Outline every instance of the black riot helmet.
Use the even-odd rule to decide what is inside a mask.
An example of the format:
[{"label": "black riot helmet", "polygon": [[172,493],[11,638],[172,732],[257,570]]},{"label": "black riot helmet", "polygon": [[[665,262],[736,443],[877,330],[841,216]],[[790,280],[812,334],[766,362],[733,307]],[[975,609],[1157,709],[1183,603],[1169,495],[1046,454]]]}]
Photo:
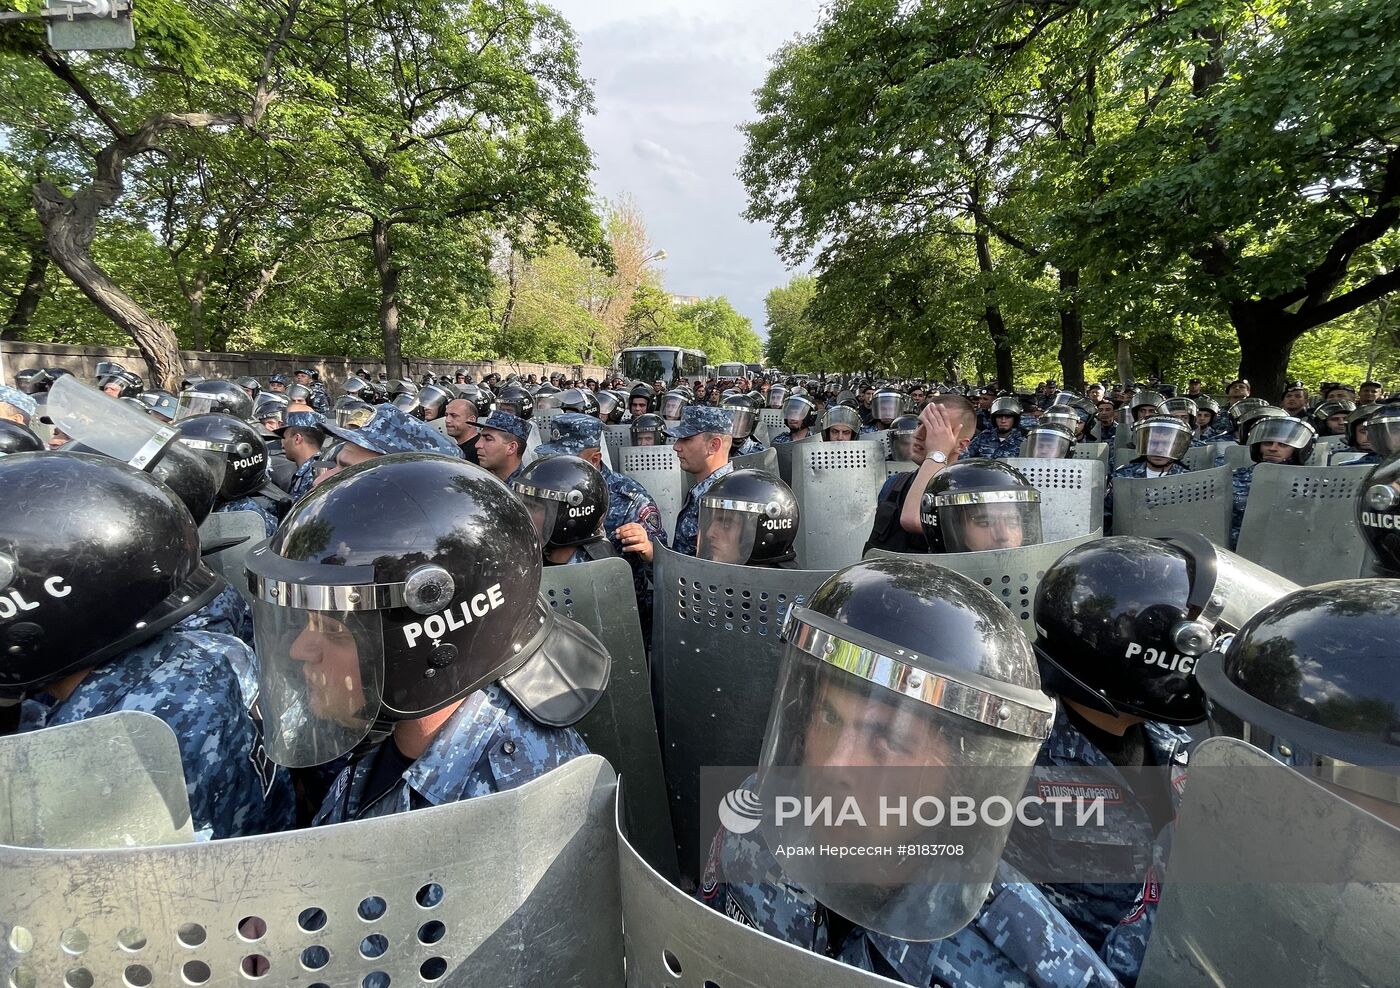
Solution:
[{"label": "black riot helmet", "polygon": [[44,444],[35,433],[23,425],[9,420],[0,419],[0,456],[26,452],[35,452],[45,449]]},{"label": "black riot helmet", "polygon": [[[1381,444],[1394,441],[1400,433],[1400,406],[1383,406],[1372,417],[1368,432],[1374,451],[1387,458],[1370,470],[1357,492],[1355,502],[1355,515],[1360,532],[1375,558],[1381,572],[1392,577],[1400,577],[1400,457],[1379,449]],[[1382,415],[1392,408],[1396,411],[1383,421]],[[1377,432],[1378,421],[1384,428]]]},{"label": "black riot helmet", "polygon": [[585,460],[573,455],[559,455],[535,460],[523,468],[511,483],[512,488],[525,504],[545,550],[587,544],[605,537],[603,528],[609,502],[609,490],[600,472]]},{"label": "black riot helmet", "polygon": [[194,416],[212,414],[226,414],[245,421],[251,419],[254,402],[245,390],[233,382],[217,379],[205,379],[180,393],[175,421]]},{"label": "black riot helmet", "polygon": [[629,394],[629,399],[628,404],[630,408],[631,401],[638,398],[646,399],[648,411],[654,409],[656,394],[654,389],[650,385],[641,382],[632,385]]},{"label": "black riot helmet", "polygon": [[781,409],[785,407],[785,401],[788,397],[789,391],[788,387],[783,384],[779,383],[771,386],[767,395],[765,407],[772,409]]},{"label": "black riot helmet", "polygon": [[179,409],[179,398],[171,392],[161,389],[154,389],[141,392],[136,397],[150,413],[168,422],[173,420]]},{"label": "black riot helmet", "polygon": [[1400,404],[1385,404],[1373,412],[1367,420],[1368,435],[1373,451],[1383,458],[1389,457],[1400,451]]},{"label": "black riot helmet", "polygon": [[428,422],[442,417],[445,413],[446,404],[454,397],[446,388],[439,384],[434,384],[422,388],[417,395],[421,417]]},{"label": "black riot helmet", "polygon": [[45,392],[53,379],[47,370],[40,368],[26,368],[15,373],[15,386],[24,393],[33,395]]},{"label": "black riot helmet", "polygon": [[423,418],[423,411],[416,391],[401,391],[392,398],[390,403],[406,414],[421,419]]},{"label": "black riot helmet", "polygon": [[802,429],[809,429],[816,423],[817,415],[815,403],[805,395],[794,394],[786,398],[781,405],[783,419],[784,423],[789,430],[798,431]]},{"label": "black riot helmet", "polygon": [[597,416],[598,410],[598,400],[591,390],[584,388],[569,388],[559,394],[559,407],[561,411],[579,413]]},{"label": "black riot helmet", "polygon": [[497,400],[496,409],[509,412],[524,420],[530,419],[535,406],[535,399],[526,388],[518,384],[509,384],[502,389]]},{"label": "black riot helmet", "polygon": [[633,420],[630,431],[631,435],[631,442],[632,446],[665,445],[667,439],[665,432],[666,424],[659,414],[646,413]]},{"label": "black riot helmet", "polygon": [[746,440],[751,436],[757,424],[757,410],[752,400],[745,395],[737,394],[726,398],[721,403],[721,407],[730,410],[731,425],[730,434],[735,440]]},{"label": "black riot helmet", "polygon": [[271,392],[266,392],[255,402],[253,412],[253,421],[265,425],[268,420],[277,419],[277,425],[271,428],[279,427],[284,420],[289,402],[285,395]]},{"label": "black riot helmet", "polygon": [[1262,444],[1267,442],[1280,443],[1293,448],[1292,462],[1297,465],[1305,465],[1311,457],[1317,435],[1312,425],[1304,420],[1285,415],[1260,418],[1250,429],[1248,435],[1251,460],[1258,464],[1262,459]]},{"label": "black riot helmet", "polygon": [[1043,418],[1029,429],[1020,449],[1020,456],[1026,458],[1066,458],[1071,456],[1075,443],[1075,435],[1071,429],[1060,423],[1046,423]]},{"label": "black riot helmet", "polygon": [[262,385],[255,377],[249,376],[242,376],[235,381],[236,385],[246,391],[252,399],[256,400],[261,392]]},{"label": "black riot helmet", "polygon": [[222,457],[224,467],[219,492],[220,501],[232,501],[256,492],[266,482],[268,465],[267,449],[257,431],[246,422],[229,415],[207,414],[179,420],[175,424],[180,434],[180,441],[193,448]]},{"label": "black riot helmet", "polygon": [[97,666],[152,637],[209,603],[224,583],[200,562],[200,543],[195,523],[175,495],[151,476],[108,457],[83,454],[21,453],[0,458],[0,682],[0,696],[15,697],[31,692],[76,671]]},{"label": "black riot helmet", "polygon": [[836,405],[828,408],[821,417],[821,432],[823,440],[829,442],[833,441],[831,431],[835,427],[840,427],[850,431],[852,441],[858,439],[860,435],[862,425],[859,413],[852,407],[845,405]]},{"label": "black riot helmet", "polygon": [[[216,504],[224,469],[222,457],[216,453],[194,449],[180,442],[171,444],[156,462],[145,470],[172,491],[189,512],[197,526],[203,524]],[[80,453],[90,455],[106,455],[79,440],[72,440],[59,449],[60,454]]]},{"label": "black riot helmet", "polygon": [[599,405],[598,418],[606,424],[620,424],[625,411],[624,397],[611,390],[601,390],[595,395]]},{"label": "black riot helmet", "polygon": [[1362,447],[1359,440],[1358,433],[1359,429],[1367,426],[1370,416],[1382,406],[1374,403],[1360,405],[1348,415],[1345,430],[1345,437],[1347,445],[1353,449],[1360,450],[1364,448],[1369,448],[1369,427],[1367,438],[1368,447]]},{"label": "black riot helmet", "polygon": [[1022,403],[1016,396],[1001,396],[994,400],[988,411],[989,416],[996,426],[998,418],[1012,416],[1012,428],[1019,426],[1022,414]]},{"label": "black riot helmet", "polygon": [[1400,708],[1400,665],[1394,643],[1400,638],[1400,585],[1393,579],[1357,579],[1331,582],[1297,589],[1259,611],[1238,633],[1200,660],[1198,679],[1205,691],[1212,734],[1240,738],[1322,783],[1395,804],[1400,803],[1400,741],[1396,713]]},{"label": "black riot helmet", "polygon": [[769,566],[792,560],[795,555],[793,547],[800,521],[799,507],[791,490],[778,476],[763,470],[745,469],[731,472],[713,485],[700,500],[696,557],[739,565]]},{"label": "black riot helmet", "polygon": [[142,388],[141,377],[112,361],[102,361],[97,365],[96,372],[95,386],[100,390],[105,390],[110,385],[116,385],[121,389],[117,397],[134,397]]},{"label": "black riot helmet", "polygon": [[1042,540],[1039,492],[1019,470],[1003,461],[977,458],[951,464],[935,474],[921,498],[920,519],[931,552],[965,552],[1039,544]]},{"label": "black riot helmet", "polygon": [[679,390],[673,390],[664,394],[659,403],[659,413],[665,421],[680,421],[684,409],[691,403],[691,399]]},{"label": "black riot helmet", "polygon": [[351,466],[313,489],[293,506],[274,536],[251,550],[246,561],[253,601],[266,744],[272,760],[291,767],[321,764],[391,730],[394,722],[427,716],[497,681],[526,713],[542,725],[563,726],[577,722],[597,701],[608,680],[610,659],[591,634],[542,603],[538,595],[542,567],[540,543],[525,507],[507,486],[471,463],[430,453],[399,453]]},{"label": "black riot helmet", "polygon": [[1158,414],[1166,400],[1165,396],[1158,391],[1142,389],[1133,393],[1127,405],[1134,420],[1139,420],[1145,417]]},{"label": "black riot helmet", "polygon": [[1248,444],[1248,436],[1251,429],[1263,418],[1285,416],[1289,413],[1279,407],[1271,405],[1261,399],[1250,398],[1239,401],[1230,406],[1229,413],[1235,425],[1235,440],[1240,445]]},{"label": "black riot helmet", "polygon": [[1312,423],[1320,435],[1341,435],[1346,433],[1346,417],[1355,411],[1357,406],[1356,402],[1350,399],[1328,399],[1320,403],[1312,412]]},{"label": "black riot helmet", "polygon": [[358,375],[350,375],[342,383],[342,390],[345,395],[362,400],[366,400],[372,389],[369,381]]},{"label": "black riot helmet", "polygon": [[1130,715],[1175,724],[1193,724],[1205,718],[1204,697],[1193,676],[1197,659],[1213,645],[1218,635],[1241,627],[1259,608],[1293,590],[1297,585],[1211,543],[1197,533],[1178,533],[1163,539],[1113,536],[1080,545],[1064,555],[1044,574],[1035,598],[1036,649],[1045,688],[1065,698],[1111,715]]},{"label": "black riot helmet", "polygon": [[893,461],[913,461],[913,453],[914,437],[919,425],[919,420],[917,416],[910,414],[898,416],[891,424],[888,431],[889,449],[889,458]]},{"label": "black riot helmet", "polygon": [[[1041,689],[1033,654],[1014,617],[991,591],[965,576],[911,557],[863,561],[832,574],[804,602],[791,608],[784,623],[782,660],[759,764],[759,803],[768,808],[783,796],[831,798],[836,806],[895,786],[931,793],[950,788],[978,803],[997,797],[1015,802],[1022,795],[1039,748],[1052,729],[1054,703]],[[952,882],[937,859],[895,852],[873,882],[870,871],[845,873],[818,859],[794,856],[784,861],[783,870],[824,905],[854,923],[900,939],[943,938],[960,929],[983,907],[1010,825],[980,827]],[[786,826],[765,813],[762,832],[768,846],[811,846],[816,835],[800,817]],[[906,826],[866,828],[867,838],[922,842],[923,834]]]}]

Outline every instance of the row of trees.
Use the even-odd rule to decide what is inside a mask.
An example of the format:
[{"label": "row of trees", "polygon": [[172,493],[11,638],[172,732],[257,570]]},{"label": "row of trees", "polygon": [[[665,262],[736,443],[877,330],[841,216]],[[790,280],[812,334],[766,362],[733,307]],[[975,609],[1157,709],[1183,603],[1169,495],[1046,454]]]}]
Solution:
[{"label": "row of trees", "polygon": [[722,360],[757,352],[758,336],[723,298],[677,308],[663,290],[642,217],[632,202],[599,203],[591,186],[592,155],[580,128],[594,101],[569,23],[547,6],[525,0],[363,0],[233,0],[222,4],[145,0],[135,10],[138,47],[132,51],[59,54],[48,47],[37,24],[5,25],[0,36],[0,282],[10,301],[2,335],[74,343],[137,342],[155,379],[171,383],[180,373],[178,349],[269,349],[382,357],[393,375],[403,354],[462,359],[496,356],[605,363],[615,348],[636,340],[708,344]]},{"label": "row of trees", "polygon": [[[1087,368],[1123,375],[1133,357],[1142,368],[1223,378],[1239,373],[1272,392],[1316,350],[1395,365],[1397,342],[1380,303],[1400,285],[1400,7],[1389,0],[1214,0],[1145,4],[1137,0],[966,0],[913,4],[895,0],[835,0],[816,28],[779,51],[759,98],[740,172],[749,192],[749,218],[770,224],[786,261],[814,272],[770,298],[770,355],[778,362],[991,372],[1004,382],[1045,371],[1070,384],[1083,383]],[[826,346],[820,353],[804,350],[804,332],[787,333],[782,316],[798,311]]]}]

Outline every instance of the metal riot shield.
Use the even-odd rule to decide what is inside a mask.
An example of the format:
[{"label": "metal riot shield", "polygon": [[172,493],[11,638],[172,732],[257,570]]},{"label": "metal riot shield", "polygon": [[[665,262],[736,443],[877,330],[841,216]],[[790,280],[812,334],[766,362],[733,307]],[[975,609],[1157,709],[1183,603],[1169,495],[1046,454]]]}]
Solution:
[{"label": "metal riot shield", "polygon": [[615,464],[621,464],[621,450],[631,444],[631,424],[606,424],[603,428],[605,440],[611,454],[611,462]]},{"label": "metal riot shield", "polygon": [[1040,493],[1041,522],[1044,542],[1062,541],[1101,531],[1106,477],[1104,463],[1096,460],[1008,458],[1004,461],[1022,472]]},{"label": "metal riot shield", "polygon": [[793,463],[794,453],[804,444],[819,444],[823,442],[819,433],[814,433],[802,439],[792,442],[778,444],[771,447],[774,451],[777,458],[778,472],[781,479],[791,487],[792,483]]},{"label": "metal riot shield", "polygon": [[1328,465],[1335,466],[1348,464],[1365,456],[1367,452],[1356,450],[1341,452],[1335,452],[1331,454]]},{"label": "metal riot shield", "polygon": [[770,446],[772,437],[786,433],[786,426],[783,419],[782,409],[763,408],[758,411],[757,427],[755,433],[761,441]]},{"label": "metal riot shield", "polygon": [[677,876],[676,855],[651,690],[651,678],[641,633],[631,568],[624,559],[612,558],[570,566],[545,567],[539,593],[549,605],[593,631],[612,657],[611,678],[601,700],[577,727],[592,752],[606,758],[618,774],[628,780],[630,796],[627,807],[629,826],[650,863],[668,877]]},{"label": "metal riot shield", "polygon": [[243,541],[204,557],[203,561],[251,604],[253,600],[244,563],[247,553],[253,546],[267,538],[264,523],[260,515],[252,511],[212,512],[199,527],[201,542],[207,545],[216,545],[230,539],[243,539]]},{"label": "metal riot shield", "polygon": [[717,808],[700,805],[700,778],[702,766],[756,766],[782,656],[779,634],[788,606],[801,600],[830,575],[829,571],[788,570],[731,565],[689,557],[657,546],[654,559],[653,672],[660,698],[662,754],[682,877],[698,879],[700,842],[713,833],[718,822]]},{"label": "metal riot shield", "polygon": [[1118,477],[1113,479],[1113,531],[1115,535],[1162,536],[1172,531],[1187,530],[1199,532],[1218,546],[1228,546],[1233,502],[1230,469],[1223,466],[1157,478]]},{"label": "metal riot shield", "polygon": [[145,712],[125,711],[0,739],[0,845],[29,848],[109,848],[177,844],[193,840],[185,777],[177,740],[169,725]]},{"label": "metal riot shield", "polygon": [[1091,460],[1096,459],[1102,461],[1107,469],[1111,450],[1107,443],[1089,442],[1075,443],[1071,453],[1071,459]]},{"label": "metal riot shield", "polygon": [[1330,455],[1336,448],[1346,443],[1346,436],[1339,435],[1337,436],[1320,436],[1315,439],[1313,452],[1308,465],[1313,466],[1327,466]]},{"label": "metal riot shield", "polygon": [[1253,463],[1249,447],[1237,444],[1230,444],[1225,447],[1226,465],[1233,470],[1249,466]]},{"label": "metal riot shield", "polygon": [[1231,738],[1212,738],[1191,755],[1191,774],[1180,809],[1160,905],[1138,986],[1142,988],[1228,988],[1287,985],[1325,988],[1394,985],[1400,966],[1400,944],[1393,934],[1400,925],[1400,884],[1394,884],[1395,862],[1400,859],[1400,829],[1365,811],[1249,745]]},{"label": "metal riot shield", "polygon": [[761,452],[737,456],[733,458],[731,462],[735,470],[748,469],[755,469],[777,474],[777,455],[771,446]]},{"label": "metal riot shield", "polygon": [[35,986],[269,984],[505,986],[614,985],[623,983],[616,830],[612,816],[617,779],[603,758],[580,757],[517,789],[436,807],[311,830],[170,847],[55,852],[0,847],[0,929],[7,931],[0,957],[12,984]]},{"label": "metal riot shield", "polygon": [[621,449],[621,472],[640,482],[655,501],[667,532],[675,534],[677,520],[687,488],[686,481],[687,475],[681,469],[674,449],[669,446],[625,447]]},{"label": "metal riot shield", "polygon": [[887,478],[896,474],[915,471],[919,465],[909,461],[887,461],[885,465]]},{"label": "metal riot shield", "polygon": [[1098,538],[1096,533],[1070,539],[1020,547],[969,552],[911,555],[874,549],[867,552],[865,558],[911,558],[953,570],[980,583],[1003,601],[1020,623],[1029,640],[1035,640],[1034,605],[1036,590],[1047,569],[1064,554],[1077,546]]},{"label": "metal riot shield", "polygon": [[794,546],[798,565],[810,569],[836,569],[859,561],[865,541],[872,527],[878,494],[886,479],[883,447],[879,442],[857,441],[837,443],[800,444],[794,449],[791,486],[801,508],[801,520]]},{"label": "metal riot shield", "polygon": [[1182,461],[1183,465],[1193,471],[1198,471],[1213,468],[1217,457],[1234,444],[1219,442],[1189,449]]},{"label": "metal riot shield", "polygon": [[[901,984],[784,942],[731,919],[682,892],[654,870],[632,846],[619,811],[616,822],[628,988],[771,988],[775,985],[800,985],[804,988],[860,988]],[[625,792],[618,801],[625,804]]]},{"label": "metal riot shield", "polygon": [[1367,550],[1354,519],[1354,499],[1368,472],[1347,467],[1307,467],[1262,463],[1255,468],[1236,550],[1239,554],[1302,585],[1356,578],[1364,572]]},{"label": "metal riot shield", "polygon": [[1117,469],[1133,461],[1139,455],[1135,447],[1129,447],[1125,448],[1120,446],[1114,449],[1113,469]]}]

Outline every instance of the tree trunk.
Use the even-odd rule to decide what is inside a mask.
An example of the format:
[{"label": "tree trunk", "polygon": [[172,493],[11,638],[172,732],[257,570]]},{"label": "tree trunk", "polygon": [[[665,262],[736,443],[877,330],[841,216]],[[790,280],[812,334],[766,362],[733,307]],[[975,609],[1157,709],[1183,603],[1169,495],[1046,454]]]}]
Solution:
[{"label": "tree trunk", "polygon": [[1082,392],[1085,384],[1083,336],[1083,323],[1078,303],[1079,269],[1059,270],[1060,307],[1059,312],[1061,339],[1058,355],[1062,371],[1062,384],[1066,388]]},{"label": "tree trunk", "polygon": [[402,377],[401,342],[399,320],[400,315],[397,294],[401,270],[392,260],[391,228],[387,221],[375,218],[372,223],[371,235],[374,263],[379,282],[380,292],[379,322],[382,338],[386,370],[391,381]]},{"label": "tree trunk", "polygon": [[1133,366],[1131,350],[1131,340],[1125,337],[1118,337],[1116,351],[1116,369],[1119,382],[1126,385],[1133,383]]},{"label": "tree trunk", "polygon": [[100,210],[114,201],[121,188],[103,181],[95,181],[70,199],[49,182],[38,183],[33,189],[33,199],[50,257],[87,298],[108,318],[131,336],[147,365],[147,378],[150,386],[177,390],[184,371],[177,338],[170,325],[148,313],[118,286],[108,274],[92,259],[90,251],[95,234],[95,223]]},{"label": "tree trunk", "polygon": [[193,345],[193,349],[200,351],[205,350],[207,342],[205,334],[205,311],[204,300],[207,278],[204,271],[200,271],[196,276],[192,290],[188,292],[188,297]]},{"label": "tree trunk", "polygon": [[1247,301],[1231,305],[1230,314],[1240,345],[1239,377],[1251,382],[1251,394],[1273,401],[1280,400],[1286,382],[1288,365],[1293,345],[1304,330],[1299,327],[1300,319],[1287,311],[1255,302]]},{"label": "tree trunk", "polygon": [[[1013,362],[1008,330],[998,305],[990,301],[991,291],[988,287],[987,292],[989,299],[984,311],[984,317],[994,348],[997,382],[1002,389],[1014,389]],[[980,272],[989,275],[994,272],[987,235],[979,230],[974,237]]]},{"label": "tree trunk", "polygon": [[0,334],[0,339],[13,340],[19,339],[28,326],[43,296],[50,259],[42,244],[35,244],[30,246],[30,262],[23,285],[16,298],[15,304],[4,329]]}]

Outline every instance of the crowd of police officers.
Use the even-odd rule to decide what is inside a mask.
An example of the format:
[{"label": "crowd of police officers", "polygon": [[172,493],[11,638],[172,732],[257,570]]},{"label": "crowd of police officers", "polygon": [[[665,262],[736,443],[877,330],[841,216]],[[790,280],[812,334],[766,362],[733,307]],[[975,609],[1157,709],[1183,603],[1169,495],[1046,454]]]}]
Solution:
[{"label": "crowd of police officers", "polygon": [[[642,626],[649,626],[656,547],[735,566],[792,566],[799,502],[778,474],[733,463],[762,450],[759,410],[780,410],[771,443],[882,441],[890,459],[909,462],[882,487],[866,549],[887,550],[839,570],[785,616],[781,679],[753,788],[782,766],[940,767],[1009,798],[1062,767],[1096,768],[1125,789],[1097,836],[1050,834],[996,846],[977,881],[941,882],[918,865],[900,882],[867,888],[775,856],[762,832],[719,828],[694,895],[739,923],[910,985],[1133,985],[1149,939],[1190,750],[1207,729],[1251,741],[1301,773],[1351,757],[1358,739],[1395,752],[1396,717],[1357,717],[1324,700],[1341,694],[1393,715],[1400,701],[1394,642],[1400,639],[1400,593],[1385,573],[1400,569],[1400,402],[1375,384],[1290,385],[1273,405],[1239,379],[1214,398],[1201,387],[1091,385],[1081,395],[1048,382],[1033,393],[846,376],[643,382],[427,375],[417,383],[362,370],[342,381],[334,401],[312,368],[262,380],[186,378],[178,393],[146,387],[130,369],[104,362],[91,382],[56,369],[22,369],[0,398],[0,735],[29,732],[127,709],[155,713],[179,738],[194,825],[200,838],[219,839],[393,814],[518,787],[587,750],[575,727],[608,686],[611,659],[595,636],[535,597],[540,568],[621,556],[631,565]],[[1248,464],[1234,470],[1235,523],[1229,547],[1189,533],[1158,540],[1113,535],[1110,480],[1103,535],[1067,551],[1048,569],[1035,594],[1033,643],[997,596],[927,556],[1015,548],[1042,542],[1038,492],[1007,458],[1062,458],[1089,441],[1133,448],[1113,478],[1173,476],[1191,449],[1218,442],[1248,447]],[[1256,463],[1309,464],[1318,436],[1333,436],[1331,460],[1371,470],[1356,516],[1384,572],[1376,577],[1301,588],[1231,553]],[[671,445],[692,483],[674,519],[611,461],[604,426],[626,424],[631,446]],[[227,544],[201,544],[200,525],[214,512],[254,512],[266,534],[245,556],[251,605],[200,561]],[[1130,848],[1131,881],[1071,881],[1046,865],[1085,847]],[[1342,799],[1389,791],[1395,785],[1335,789]],[[1394,774],[1389,764],[1361,765],[1351,778]],[[1288,742],[1303,724],[1311,747]]]}]

